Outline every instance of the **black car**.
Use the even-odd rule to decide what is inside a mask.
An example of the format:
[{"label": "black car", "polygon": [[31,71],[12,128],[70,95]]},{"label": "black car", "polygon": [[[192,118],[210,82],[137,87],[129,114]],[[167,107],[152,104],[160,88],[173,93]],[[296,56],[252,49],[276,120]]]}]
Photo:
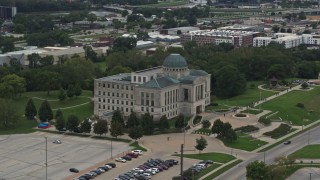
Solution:
[{"label": "black car", "polygon": [[93,175],[87,173],[81,176],[84,177],[88,179],[93,179],[94,178]]},{"label": "black car", "polygon": [[166,160],[167,161],[163,162],[171,167],[174,165],[172,161]]},{"label": "black car", "polygon": [[124,156],[120,158],[124,159],[128,161],[131,161],[133,159],[129,156]]},{"label": "black car", "polygon": [[204,160],[198,163],[202,164],[211,164],[215,163],[211,160]]},{"label": "black car", "polygon": [[147,180],[149,179],[145,176],[141,174],[137,176],[136,179],[139,180]]},{"label": "black car", "polygon": [[288,145],[291,144],[291,141],[286,141],[282,144]]},{"label": "black car", "polygon": [[70,168],[69,171],[75,173],[79,173],[79,170],[75,168]]},{"label": "black car", "polygon": [[112,162],[105,164],[108,165],[112,167],[113,168],[117,167],[116,166],[116,164]]},{"label": "black car", "polygon": [[110,169],[104,166],[100,166],[102,167],[98,167],[106,171],[108,171]]},{"label": "black car", "polygon": [[125,173],[123,174],[131,179],[132,178],[133,180],[134,176],[134,175],[130,173]]},{"label": "black car", "polygon": [[87,180],[91,179],[91,178],[84,175],[82,176],[81,176],[77,179],[82,180]]},{"label": "black car", "polygon": [[167,160],[173,163],[173,165],[177,165],[179,162],[178,161],[173,159],[171,159]]},{"label": "black car", "polygon": [[102,172],[97,170],[93,170],[89,172],[93,172],[97,174],[98,175],[102,174],[100,173]]}]

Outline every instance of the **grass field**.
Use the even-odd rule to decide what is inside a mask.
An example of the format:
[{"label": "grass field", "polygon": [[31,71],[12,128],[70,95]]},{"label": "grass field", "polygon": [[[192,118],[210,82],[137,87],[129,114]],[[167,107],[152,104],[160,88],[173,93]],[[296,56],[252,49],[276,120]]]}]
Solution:
[{"label": "grass field", "polygon": [[[208,153],[192,154],[184,154],[183,157],[187,158],[203,160],[211,160],[215,162],[222,163],[226,163],[234,159],[235,159],[235,157],[227,154],[219,153],[211,152],[213,153]],[[177,156],[181,156],[179,155],[174,155]]]},{"label": "grass field", "polygon": [[242,160],[236,160],[236,161],[222,168],[211,174],[205,178],[203,179],[206,180],[211,180],[215,178],[226,171],[233,167],[242,162]]},{"label": "grass field", "polygon": [[[64,101],[57,101],[58,91],[51,91],[49,96],[46,91],[40,91],[38,92],[28,92],[24,93],[19,97],[13,100],[14,105],[18,114],[21,118],[17,122],[14,128],[6,129],[0,128],[0,134],[7,134],[30,133],[35,131],[33,128],[38,124],[34,121],[30,120],[26,120],[24,117],[24,113],[27,102],[30,98],[33,98],[36,108],[38,111],[40,106],[44,99],[48,99],[54,114],[58,108],[66,108],[68,109],[61,109],[63,113],[65,120],[67,120],[67,117],[72,114],[78,116],[81,121],[86,117],[90,117],[93,113],[93,103],[91,102],[92,92],[90,91],[83,91],[82,95],[79,97],[68,98]],[[83,105],[71,108],[68,108],[69,107],[78,105],[83,103]]]},{"label": "grass field", "polygon": [[240,112],[243,113],[255,114],[255,115],[260,113],[264,111],[263,110],[253,109],[248,109]]},{"label": "grass field", "polygon": [[140,7],[164,7],[179,6],[184,5],[189,3],[188,1],[184,0],[173,0],[175,1],[165,2],[164,1],[157,3],[159,4],[151,4],[139,6]]},{"label": "grass field", "polygon": [[[280,96],[261,105],[262,109],[270,110],[274,112],[278,112],[277,114],[271,117],[271,119],[279,119],[291,121],[295,125],[305,125],[310,123],[315,120],[320,118],[320,87],[314,87],[314,89],[307,91],[301,91],[299,90],[290,92],[284,95]],[[295,105],[298,103],[303,103],[305,106],[305,108],[300,108]]]},{"label": "grass field", "polygon": [[222,140],[225,146],[236,149],[239,149],[248,151],[252,151],[266,144],[267,144],[267,142],[256,139],[253,138],[247,135],[241,133],[237,133],[238,137],[236,141],[231,143],[227,141],[224,139]]},{"label": "grass field", "polygon": [[[214,103],[218,103],[219,106],[247,106],[252,104],[250,103],[260,100],[260,91],[261,93],[261,99],[271,96],[275,94],[275,92],[269,91],[261,90],[257,87],[260,85],[265,83],[261,81],[250,81],[252,82],[247,82],[247,88],[246,92],[238,96],[233,97],[228,99],[221,99],[214,97],[213,97],[211,102]],[[251,84],[254,84],[254,88],[250,88]]]},{"label": "grass field", "polygon": [[290,157],[299,158],[303,158],[310,159],[314,158],[316,159],[320,158],[320,144],[316,144],[312,145],[308,145],[298,150],[290,155]]}]

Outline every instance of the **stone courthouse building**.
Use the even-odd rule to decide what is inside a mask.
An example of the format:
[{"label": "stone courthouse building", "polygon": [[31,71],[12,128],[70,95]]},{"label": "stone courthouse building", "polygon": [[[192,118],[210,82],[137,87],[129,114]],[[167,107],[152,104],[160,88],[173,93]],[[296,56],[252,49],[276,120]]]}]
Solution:
[{"label": "stone courthouse building", "polygon": [[210,83],[211,75],[202,70],[189,69],[185,58],[178,54],[172,54],[165,58],[162,66],[152,68],[130,73],[125,73],[96,79],[94,83],[94,114],[106,119],[110,118],[114,110],[121,110],[126,118],[133,111],[140,115],[149,112],[157,121],[162,115],[166,115],[169,119],[177,116],[181,113],[185,116],[189,116],[205,111],[205,106],[210,104]]}]

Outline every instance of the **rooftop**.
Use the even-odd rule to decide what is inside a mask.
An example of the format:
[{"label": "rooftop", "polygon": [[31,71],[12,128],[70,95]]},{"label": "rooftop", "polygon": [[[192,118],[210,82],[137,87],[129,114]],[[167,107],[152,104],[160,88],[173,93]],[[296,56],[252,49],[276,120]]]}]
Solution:
[{"label": "rooftop", "polygon": [[145,83],[139,86],[142,86],[140,87],[155,88],[162,88],[174,85],[180,83],[179,81],[168,76],[164,76],[166,77],[162,77],[154,79]]},{"label": "rooftop", "polygon": [[170,55],[166,57],[163,63],[164,68],[165,67],[174,68],[184,68],[188,66],[186,61],[184,57],[183,57],[179,54],[170,54]]}]

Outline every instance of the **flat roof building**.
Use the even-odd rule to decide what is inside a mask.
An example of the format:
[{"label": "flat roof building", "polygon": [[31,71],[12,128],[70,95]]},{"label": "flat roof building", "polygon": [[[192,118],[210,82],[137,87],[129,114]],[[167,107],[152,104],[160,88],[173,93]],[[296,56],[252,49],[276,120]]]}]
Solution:
[{"label": "flat roof building", "polygon": [[127,117],[133,111],[140,115],[148,112],[153,116],[155,120],[159,120],[161,116],[165,115],[169,119],[177,116],[181,113],[186,116],[191,116],[197,113],[201,113],[205,110],[205,106],[210,104],[210,83],[211,75],[204,71],[200,70],[189,69],[185,58],[178,54],[172,54],[165,58],[162,66],[147,69],[130,73],[125,73],[96,79],[94,83],[94,114],[106,119],[111,118],[113,111],[118,110],[122,111],[124,116]]}]

